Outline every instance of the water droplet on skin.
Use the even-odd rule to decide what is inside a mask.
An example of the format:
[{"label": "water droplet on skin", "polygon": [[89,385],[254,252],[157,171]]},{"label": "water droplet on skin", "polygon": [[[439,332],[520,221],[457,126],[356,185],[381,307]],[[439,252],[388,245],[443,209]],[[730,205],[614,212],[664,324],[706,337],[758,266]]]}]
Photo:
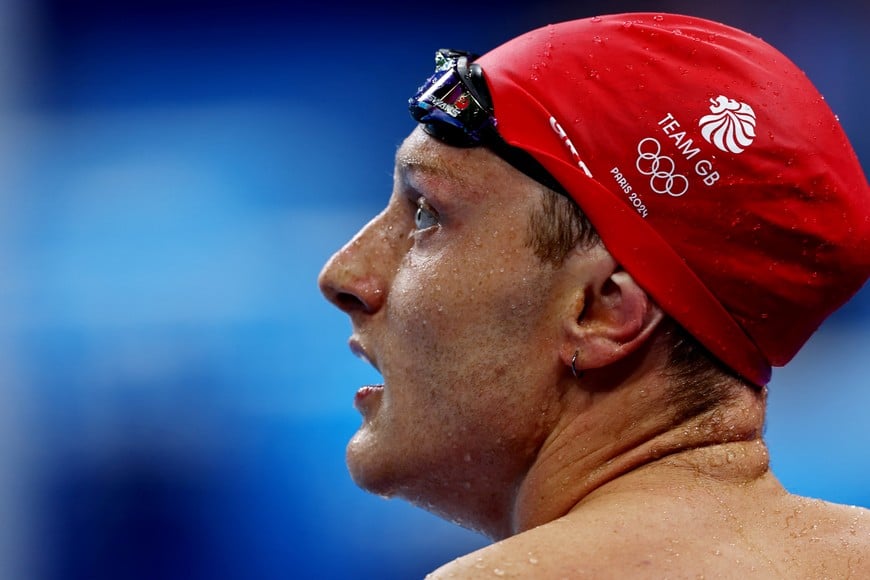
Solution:
[{"label": "water droplet on skin", "polygon": [[593,42],[597,44],[602,44],[603,42],[602,38],[599,36],[594,36],[593,38]]},{"label": "water droplet on skin", "polygon": [[529,563],[535,565],[539,562],[538,558],[535,557],[532,552],[529,552],[529,560],[528,558]]},{"label": "water droplet on skin", "polygon": [[478,557],[476,563],[474,564],[475,568],[479,569],[483,569],[485,566],[483,562],[483,558],[482,557]]},{"label": "water droplet on skin", "polygon": [[680,36],[684,33],[679,29],[675,29],[672,31],[674,35]]},{"label": "water droplet on skin", "polygon": [[662,22],[664,19],[665,18],[661,15],[655,15],[654,17],[653,15],[653,20],[657,22]]},{"label": "water droplet on skin", "polygon": [[628,29],[632,27],[633,25],[634,24],[630,21],[626,21],[622,23],[623,28]]},{"label": "water droplet on skin", "polygon": [[497,568],[496,567],[493,571],[493,573],[497,576],[503,576],[505,575],[505,571],[501,569]]}]

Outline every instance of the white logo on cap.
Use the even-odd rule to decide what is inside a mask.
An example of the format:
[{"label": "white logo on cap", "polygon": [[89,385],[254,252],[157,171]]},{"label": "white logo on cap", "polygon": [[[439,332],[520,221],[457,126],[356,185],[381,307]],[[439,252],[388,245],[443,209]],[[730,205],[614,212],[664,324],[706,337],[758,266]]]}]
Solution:
[{"label": "white logo on cap", "polygon": [[667,194],[672,197],[679,197],[685,194],[689,188],[689,180],[683,175],[676,173],[676,165],[673,159],[662,154],[661,144],[655,138],[645,138],[638,143],[636,165],[637,170],[642,174],[650,177],[650,188],[657,194]]},{"label": "white logo on cap", "polygon": [[711,101],[710,110],[712,114],[702,117],[699,122],[702,136],[710,143],[723,151],[738,154],[744,151],[755,139],[756,116],[753,110],[748,104],[739,102],[721,95]]}]

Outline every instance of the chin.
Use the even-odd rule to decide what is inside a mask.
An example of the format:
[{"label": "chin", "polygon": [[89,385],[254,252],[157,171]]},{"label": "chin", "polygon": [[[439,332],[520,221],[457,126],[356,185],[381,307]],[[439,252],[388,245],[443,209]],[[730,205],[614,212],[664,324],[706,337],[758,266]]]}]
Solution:
[{"label": "chin", "polygon": [[364,428],[357,432],[348,444],[346,450],[346,464],[351,477],[355,484],[363,490],[385,497],[393,497],[396,492],[396,477],[395,468],[391,468],[390,463],[379,450],[378,445],[371,440],[370,434],[365,433]]},{"label": "chin", "polygon": [[504,521],[505,507],[496,500],[495,494],[467,484],[451,484],[443,478],[434,477],[432,466],[419,457],[417,464],[411,461],[416,449],[385,448],[376,444],[371,434],[362,429],[349,442],[346,452],[346,463],[352,479],[357,486],[370,493],[386,498],[402,499],[417,507],[462,527],[497,540],[509,536],[508,522]]}]

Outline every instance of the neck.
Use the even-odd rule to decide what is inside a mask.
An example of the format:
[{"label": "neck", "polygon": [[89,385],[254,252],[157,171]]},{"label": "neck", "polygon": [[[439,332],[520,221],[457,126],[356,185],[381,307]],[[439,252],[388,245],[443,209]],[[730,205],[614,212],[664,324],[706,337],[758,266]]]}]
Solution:
[{"label": "neck", "polygon": [[672,414],[655,407],[657,402],[647,400],[653,390],[636,385],[632,388],[600,394],[595,402],[583,405],[582,410],[566,418],[545,443],[519,489],[514,506],[511,528],[515,534],[559,518],[594,497],[643,482],[645,487],[658,482],[672,482],[675,476],[703,477],[741,483],[759,478],[768,471],[767,451],[761,439],[764,411],[764,395],[743,387],[737,387],[738,395],[727,403],[679,424],[668,423],[667,418]]}]

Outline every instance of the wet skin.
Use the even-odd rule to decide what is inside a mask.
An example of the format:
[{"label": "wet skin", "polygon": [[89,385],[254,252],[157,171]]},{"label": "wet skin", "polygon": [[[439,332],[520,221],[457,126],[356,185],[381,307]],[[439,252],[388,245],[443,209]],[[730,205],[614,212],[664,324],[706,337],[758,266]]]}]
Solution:
[{"label": "wet skin", "polygon": [[[528,216],[542,200],[539,186],[484,149],[452,149],[433,140],[417,129],[397,153],[394,188],[387,207],[331,258],[319,276],[325,296],[351,317],[351,350],[371,361],[383,373],[384,386],[362,387],[354,400],[364,422],[347,447],[347,463],[355,481],[370,492],[402,498],[500,541],[441,568],[435,577],[521,576],[552,577],[698,576],[719,577],[870,577],[870,516],[868,512],[788,495],[769,471],[767,451],[761,438],[765,407],[764,392],[742,387],[732,402],[676,425],[667,395],[666,344],[660,331],[661,313],[602,247],[572,253],[560,267],[540,261],[528,244]],[[583,380],[576,380],[569,369],[572,354],[580,350]]]},{"label": "wet skin", "polygon": [[509,532],[503,517],[538,448],[559,414],[559,393],[552,388],[563,368],[553,345],[559,334],[558,319],[565,274],[541,262],[527,245],[527,215],[540,200],[542,190],[533,181],[516,179],[515,171],[485,150],[448,148],[417,130],[397,154],[394,189],[387,207],[330,260],[322,272],[320,284],[328,298],[349,314],[353,323],[352,349],[365,355],[383,374],[385,388],[364,389],[355,400],[365,422],[348,446],[347,461],[356,483],[378,494],[399,496],[472,527],[502,536]]}]

